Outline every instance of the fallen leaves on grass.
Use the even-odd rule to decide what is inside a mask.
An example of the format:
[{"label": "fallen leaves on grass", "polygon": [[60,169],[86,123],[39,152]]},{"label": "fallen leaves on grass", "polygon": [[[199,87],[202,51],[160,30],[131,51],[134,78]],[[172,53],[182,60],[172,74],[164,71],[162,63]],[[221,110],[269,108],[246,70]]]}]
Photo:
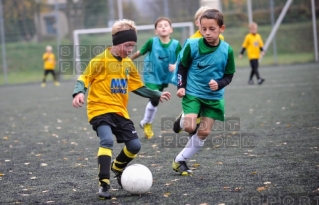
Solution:
[{"label": "fallen leaves on grass", "polygon": [[219,165],[223,165],[223,163],[221,162],[215,162],[215,164]]},{"label": "fallen leaves on grass", "polygon": [[258,191],[260,192],[265,190],[269,188],[267,185],[266,186],[258,187],[257,190]]},{"label": "fallen leaves on grass", "polygon": [[4,173],[0,173],[0,177],[4,176],[5,174]]},{"label": "fallen leaves on grass", "polygon": [[168,192],[166,194],[165,192],[163,196],[166,197],[168,197],[172,194]]},{"label": "fallen leaves on grass", "polygon": [[41,163],[41,167],[42,165],[43,167],[48,165],[45,163]]},{"label": "fallen leaves on grass", "polygon": [[200,164],[194,164],[191,166],[196,167],[200,166]]},{"label": "fallen leaves on grass", "polygon": [[2,140],[6,140],[10,139],[6,136],[2,138],[4,139]]},{"label": "fallen leaves on grass", "polygon": [[29,179],[33,180],[37,179],[37,177],[32,177]]}]

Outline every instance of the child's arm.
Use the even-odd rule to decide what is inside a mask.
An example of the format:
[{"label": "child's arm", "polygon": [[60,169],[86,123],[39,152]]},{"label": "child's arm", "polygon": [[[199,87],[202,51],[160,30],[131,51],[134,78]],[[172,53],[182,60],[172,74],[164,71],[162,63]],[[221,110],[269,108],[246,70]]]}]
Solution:
[{"label": "child's arm", "polygon": [[210,87],[213,91],[222,89],[228,85],[229,85],[232,80],[233,76],[233,75],[235,72],[235,64],[233,51],[231,47],[229,45],[228,53],[228,57],[225,72],[222,78],[218,80],[212,80],[216,82],[217,83],[212,82],[212,81],[209,83]]},{"label": "child's arm", "polygon": [[169,100],[171,96],[172,95],[168,92],[161,92],[156,90],[152,90],[144,86],[141,87],[133,91],[132,92],[142,97],[149,98],[157,99],[160,98],[161,103],[162,101],[162,99]]},{"label": "child's arm", "polygon": [[141,56],[140,50],[139,50],[136,52],[130,57],[132,61],[137,58]]},{"label": "child's arm", "polygon": [[136,52],[130,57],[132,61],[137,58],[141,56],[141,55],[145,55],[147,52],[151,51],[153,42],[153,38],[150,38],[141,48],[141,49]]}]

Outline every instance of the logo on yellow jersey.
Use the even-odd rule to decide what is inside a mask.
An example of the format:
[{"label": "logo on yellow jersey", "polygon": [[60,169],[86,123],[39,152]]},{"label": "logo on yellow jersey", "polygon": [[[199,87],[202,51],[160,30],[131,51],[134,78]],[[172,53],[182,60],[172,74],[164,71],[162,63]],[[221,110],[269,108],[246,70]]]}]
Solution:
[{"label": "logo on yellow jersey", "polygon": [[123,79],[115,78],[111,80],[111,87],[110,87],[112,95],[113,94],[126,94],[127,92],[127,79]]}]

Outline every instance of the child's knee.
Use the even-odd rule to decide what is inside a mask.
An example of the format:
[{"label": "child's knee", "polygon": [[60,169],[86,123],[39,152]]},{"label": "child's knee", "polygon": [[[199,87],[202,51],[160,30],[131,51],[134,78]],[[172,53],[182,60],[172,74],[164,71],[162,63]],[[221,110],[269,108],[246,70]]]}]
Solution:
[{"label": "child's knee", "polygon": [[131,153],[136,154],[140,151],[141,147],[141,143],[140,143],[139,139],[133,139],[133,140],[126,142],[126,146],[127,150]]},{"label": "child's knee", "polygon": [[113,147],[114,142],[113,138],[104,138],[100,140],[100,146],[103,147],[112,149]]}]

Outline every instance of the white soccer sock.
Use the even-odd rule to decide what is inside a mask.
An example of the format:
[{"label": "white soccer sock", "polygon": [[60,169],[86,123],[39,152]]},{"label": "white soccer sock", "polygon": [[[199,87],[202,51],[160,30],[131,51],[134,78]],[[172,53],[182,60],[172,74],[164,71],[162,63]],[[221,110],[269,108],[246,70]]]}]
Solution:
[{"label": "white soccer sock", "polygon": [[146,123],[152,123],[154,119],[157,109],[157,107],[155,107],[150,103],[152,102],[148,102],[147,107],[146,105],[144,117],[142,121],[143,126]]},{"label": "white soccer sock", "polygon": [[181,161],[185,161],[189,159],[195,155],[193,154],[196,154],[200,148],[204,146],[204,144],[205,140],[201,140],[198,136],[197,134],[198,133],[194,134],[188,142],[184,149],[179,153],[175,159],[175,162]]}]

